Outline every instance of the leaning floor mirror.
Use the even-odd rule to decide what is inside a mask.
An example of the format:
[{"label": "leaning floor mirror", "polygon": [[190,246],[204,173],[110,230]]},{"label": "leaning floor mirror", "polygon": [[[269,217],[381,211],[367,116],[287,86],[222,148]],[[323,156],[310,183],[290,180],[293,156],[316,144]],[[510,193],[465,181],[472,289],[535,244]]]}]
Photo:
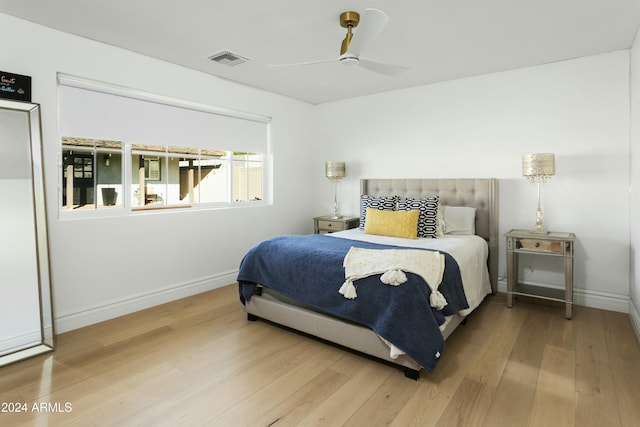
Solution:
[{"label": "leaning floor mirror", "polygon": [[53,319],[44,187],[43,179],[40,110],[39,104],[0,99],[0,317],[0,367],[53,350],[55,346]]}]

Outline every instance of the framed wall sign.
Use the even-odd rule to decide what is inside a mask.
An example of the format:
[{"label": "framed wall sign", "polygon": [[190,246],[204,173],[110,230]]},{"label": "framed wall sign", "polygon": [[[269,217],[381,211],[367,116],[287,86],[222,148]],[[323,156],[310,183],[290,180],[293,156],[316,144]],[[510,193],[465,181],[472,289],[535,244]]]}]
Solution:
[{"label": "framed wall sign", "polygon": [[29,76],[0,71],[0,98],[31,102],[31,77]]}]

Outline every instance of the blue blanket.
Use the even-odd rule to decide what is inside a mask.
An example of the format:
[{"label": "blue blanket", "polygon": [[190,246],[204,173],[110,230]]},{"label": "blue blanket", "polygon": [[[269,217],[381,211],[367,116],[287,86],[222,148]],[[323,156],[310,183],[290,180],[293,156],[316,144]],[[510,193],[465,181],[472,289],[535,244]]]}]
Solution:
[{"label": "blue blanket", "polygon": [[367,326],[402,350],[430,372],[434,369],[440,356],[444,351],[444,340],[438,326],[444,322],[444,315],[450,315],[468,307],[457,263],[449,254],[445,254],[445,269],[442,282],[438,288],[449,304],[440,312],[429,305],[430,289],[420,276],[407,272],[407,281],[399,286],[383,285],[379,274],[355,281],[358,297],[352,300],[344,298],[338,291],[345,279],[343,264],[344,257],[351,247],[378,249],[403,249],[399,247],[377,244],[316,234],[303,236],[280,236],[263,241],[250,249],[241,262],[238,277],[240,297],[243,304],[250,299],[258,283],[297,301],[338,317]]}]

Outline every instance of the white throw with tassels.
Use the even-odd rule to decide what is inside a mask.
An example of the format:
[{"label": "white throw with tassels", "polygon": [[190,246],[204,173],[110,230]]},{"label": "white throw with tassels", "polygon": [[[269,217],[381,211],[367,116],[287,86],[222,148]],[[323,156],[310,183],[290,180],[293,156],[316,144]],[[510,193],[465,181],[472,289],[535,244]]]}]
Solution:
[{"label": "white throw with tassels", "polygon": [[351,247],[344,259],[343,263],[345,270],[345,281],[339,291],[345,298],[353,299],[357,297],[356,288],[353,281],[376,274],[382,274],[380,280],[384,283],[395,287],[407,281],[404,271],[419,275],[431,289],[430,305],[439,310],[448,304],[443,295],[438,291],[438,287],[442,280],[444,269],[444,257],[440,252],[434,251],[406,249],[370,249]]}]

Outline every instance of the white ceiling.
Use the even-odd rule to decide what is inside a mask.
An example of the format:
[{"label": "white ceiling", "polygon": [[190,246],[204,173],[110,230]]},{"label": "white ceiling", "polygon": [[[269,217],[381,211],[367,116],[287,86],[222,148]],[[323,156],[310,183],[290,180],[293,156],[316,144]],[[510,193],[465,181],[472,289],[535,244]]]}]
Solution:
[{"label": "white ceiling", "polygon": [[[640,23],[640,0],[352,0],[348,1],[270,0],[122,0],[100,1],[74,0],[0,0],[0,11],[26,20],[161,59],[244,84],[316,104],[358,96],[464,77],[518,68],[630,48]],[[346,10],[361,12],[366,8],[377,8],[390,15],[389,23],[376,41],[369,46],[361,57],[411,68],[398,78],[379,75],[360,67],[348,67],[337,62],[289,68],[273,68],[270,64],[294,63],[337,58],[346,30],[339,26],[339,15]],[[224,48],[252,60],[233,67],[214,63],[205,58]]]}]

